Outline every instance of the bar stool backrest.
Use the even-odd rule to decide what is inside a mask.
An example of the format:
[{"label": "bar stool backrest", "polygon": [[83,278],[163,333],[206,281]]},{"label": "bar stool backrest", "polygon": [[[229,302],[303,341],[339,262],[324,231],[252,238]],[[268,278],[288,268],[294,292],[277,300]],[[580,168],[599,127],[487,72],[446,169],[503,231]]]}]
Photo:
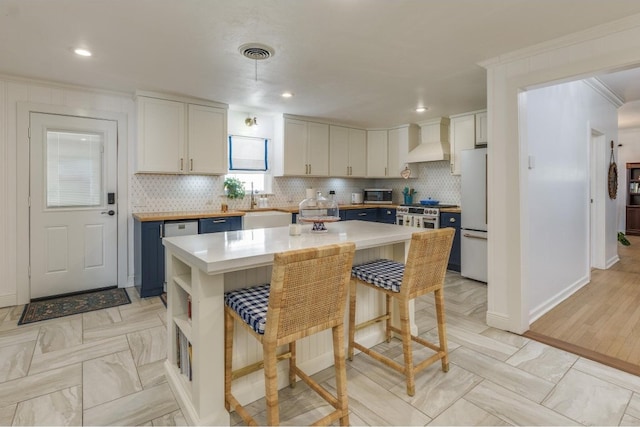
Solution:
[{"label": "bar stool backrest", "polygon": [[455,232],[454,228],[443,228],[439,229],[413,233],[407,258],[400,293],[407,293],[410,299],[431,292],[443,286],[450,253]]},{"label": "bar stool backrest", "polygon": [[278,345],[302,338],[332,327],[343,322],[346,305],[346,299],[355,249],[355,243],[344,243],[291,251],[275,254],[273,266],[267,315],[263,340],[274,342]]}]

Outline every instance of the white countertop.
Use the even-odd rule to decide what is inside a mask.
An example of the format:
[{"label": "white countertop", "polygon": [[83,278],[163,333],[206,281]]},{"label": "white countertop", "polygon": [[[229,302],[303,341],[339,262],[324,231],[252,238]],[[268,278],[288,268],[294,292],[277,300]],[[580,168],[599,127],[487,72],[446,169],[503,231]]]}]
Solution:
[{"label": "white countertop", "polygon": [[381,245],[405,242],[411,239],[412,233],[418,231],[414,228],[390,224],[362,221],[346,221],[325,224],[329,232],[323,233],[310,233],[311,225],[305,225],[300,236],[289,236],[289,226],[271,228],[236,231],[164,238],[163,243],[166,248],[190,264],[209,274],[216,274],[264,265],[272,264],[274,253],[296,249],[300,249],[350,241],[356,243],[356,249],[364,249]]}]

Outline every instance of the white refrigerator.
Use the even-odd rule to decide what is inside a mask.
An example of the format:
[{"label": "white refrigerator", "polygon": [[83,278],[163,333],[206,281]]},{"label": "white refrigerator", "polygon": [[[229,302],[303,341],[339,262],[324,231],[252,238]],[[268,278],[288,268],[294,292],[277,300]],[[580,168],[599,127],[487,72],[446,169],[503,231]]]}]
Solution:
[{"label": "white refrigerator", "polygon": [[487,282],[487,196],[487,148],[461,150],[461,275],[465,277],[483,282]]}]

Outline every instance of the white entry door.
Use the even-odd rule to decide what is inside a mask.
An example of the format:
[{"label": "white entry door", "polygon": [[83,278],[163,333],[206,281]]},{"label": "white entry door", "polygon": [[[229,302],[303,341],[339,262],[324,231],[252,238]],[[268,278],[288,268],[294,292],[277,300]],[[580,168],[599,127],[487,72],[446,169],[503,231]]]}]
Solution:
[{"label": "white entry door", "polygon": [[117,162],[117,125],[114,121],[38,113],[30,113],[30,295],[32,299],[117,285]]}]

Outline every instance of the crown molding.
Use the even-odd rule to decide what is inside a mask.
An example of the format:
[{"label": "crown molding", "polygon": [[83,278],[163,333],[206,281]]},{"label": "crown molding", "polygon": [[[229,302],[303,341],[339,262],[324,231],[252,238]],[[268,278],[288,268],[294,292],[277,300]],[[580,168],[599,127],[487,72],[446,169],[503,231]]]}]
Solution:
[{"label": "crown molding", "polygon": [[589,86],[606,99],[617,108],[619,108],[625,104],[625,100],[620,96],[613,91],[600,80],[596,77],[592,77],[583,80],[583,82]]},{"label": "crown molding", "polygon": [[640,27],[640,14],[635,14],[624,18],[595,26],[581,31],[576,32],[521,49],[506,53],[477,63],[479,65],[487,69],[503,64],[532,57],[536,55],[607,36],[613,34]]}]

